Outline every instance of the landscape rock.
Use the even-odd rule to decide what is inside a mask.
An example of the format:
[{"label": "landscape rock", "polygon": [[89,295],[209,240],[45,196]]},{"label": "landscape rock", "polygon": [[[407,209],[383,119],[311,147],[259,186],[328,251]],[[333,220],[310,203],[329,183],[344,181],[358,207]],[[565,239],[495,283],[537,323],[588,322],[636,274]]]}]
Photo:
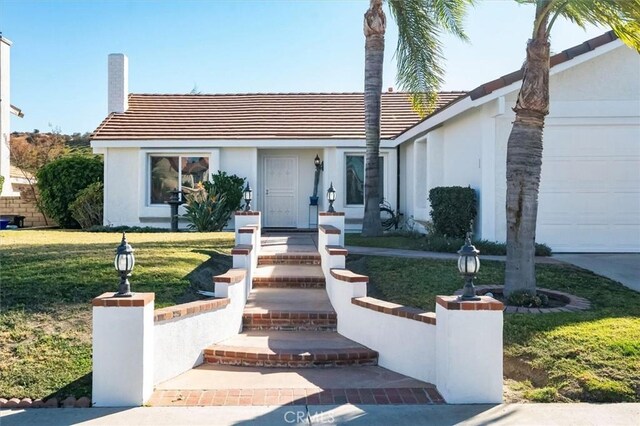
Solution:
[{"label": "landscape rock", "polygon": [[40,408],[44,407],[45,404],[43,400],[38,398],[33,401],[31,405],[31,408]]},{"label": "landscape rock", "polygon": [[8,402],[8,400],[4,398],[0,398],[0,408],[4,408],[6,403]]},{"label": "landscape rock", "polygon": [[91,406],[91,400],[87,397],[82,397],[78,399],[75,404],[75,407],[80,408],[90,408]]},{"label": "landscape rock", "polygon": [[5,404],[3,408],[7,409],[16,408],[17,408],[20,402],[20,399],[16,398],[10,398]]},{"label": "landscape rock", "polygon": [[23,398],[18,405],[19,408],[30,408],[32,404],[32,400],[29,398]]},{"label": "landscape rock", "polygon": [[61,403],[63,408],[72,408],[74,407],[76,402],[76,398],[72,396],[70,396],[65,399]]},{"label": "landscape rock", "polygon": [[54,397],[55,398],[51,398],[46,401],[44,406],[47,408],[58,408],[58,399]]}]

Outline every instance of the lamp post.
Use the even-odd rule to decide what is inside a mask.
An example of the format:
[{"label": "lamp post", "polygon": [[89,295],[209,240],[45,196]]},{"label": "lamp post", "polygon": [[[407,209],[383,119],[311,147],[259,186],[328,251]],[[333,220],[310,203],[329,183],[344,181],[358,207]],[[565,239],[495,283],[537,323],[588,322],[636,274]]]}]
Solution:
[{"label": "lamp post", "polygon": [[183,192],[176,188],[172,191],[168,191],[171,195],[170,199],[166,202],[170,205],[171,213],[171,232],[178,232],[178,218],[179,220],[178,207],[184,203],[182,198]]},{"label": "lamp post", "polygon": [[459,299],[463,301],[475,301],[480,300],[480,297],[476,296],[475,288],[473,283],[473,279],[479,270],[480,265],[479,256],[478,258],[479,251],[472,245],[471,240],[472,233],[471,231],[467,233],[465,243],[458,252],[459,256],[458,263],[458,269],[465,279],[465,284],[463,288],[463,292]]},{"label": "lamp post", "polygon": [[128,278],[130,276],[135,264],[135,259],[133,253],[133,248],[127,242],[125,233],[123,232],[121,243],[117,248],[114,263],[115,268],[120,275],[119,291],[113,297],[129,297],[133,296]]},{"label": "lamp post", "polygon": [[243,195],[245,203],[245,210],[243,211],[251,211],[252,191],[251,187],[250,186],[248,181],[243,192]]},{"label": "lamp post", "polygon": [[331,183],[329,190],[328,188],[327,195],[327,199],[329,203],[329,208],[328,206],[327,212],[333,213],[335,211],[333,207],[333,203],[336,199],[336,192],[332,182]]},{"label": "lamp post", "polygon": [[314,160],[315,171],[314,176],[314,185],[313,194],[310,198],[310,206],[318,206],[318,189],[320,172],[324,170],[324,162],[320,160],[318,153]]},{"label": "lamp post", "polygon": [[314,164],[317,170],[324,171],[324,162],[320,160],[319,155],[317,154],[314,160]]}]

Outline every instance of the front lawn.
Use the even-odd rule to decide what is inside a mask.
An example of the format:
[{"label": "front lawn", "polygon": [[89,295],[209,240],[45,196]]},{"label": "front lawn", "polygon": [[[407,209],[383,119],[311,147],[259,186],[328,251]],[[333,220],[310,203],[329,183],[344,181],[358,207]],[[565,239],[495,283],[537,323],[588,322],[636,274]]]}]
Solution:
[{"label": "front lawn", "polygon": [[[22,230],[0,232],[0,282],[2,294],[0,320],[0,397],[19,397],[42,398],[55,393],[62,397],[73,395],[77,397],[90,395],[91,349],[91,299],[107,291],[116,291],[119,280],[113,266],[113,259],[122,235],[115,233],[91,233],[76,231],[37,231]],[[234,241],[234,233],[131,233],[126,236],[135,251],[136,265],[131,278],[132,292],[156,292],[156,307],[167,306],[192,300],[195,296],[191,287],[204,281],[199,267],[217,253],[229,253]],[[210,273],[204,272],[207,284],[212,283]]]},{"label": "front lawn", "polygon": [[[640,294],[610,280],[580,269],[566,266],[543,264],[537,266],[538,286],[567,292],[590,299],[592,310],[580,312],[529,315],[519,314],[505,314],[504,340],[506,398],[511,401],[524,400],[545,402],[556,401],[578,401],[605,402],[640,401]],[[370,276],[369,296],[431,310],[435,310],[435,295],[451,294],[463,284],[457,270],[455,261],[351,256],[346,267]],[[483,261],[476,284],[503,284],[504,262]],[[478,324],[478,332],[482,333],[482,325]]]}]

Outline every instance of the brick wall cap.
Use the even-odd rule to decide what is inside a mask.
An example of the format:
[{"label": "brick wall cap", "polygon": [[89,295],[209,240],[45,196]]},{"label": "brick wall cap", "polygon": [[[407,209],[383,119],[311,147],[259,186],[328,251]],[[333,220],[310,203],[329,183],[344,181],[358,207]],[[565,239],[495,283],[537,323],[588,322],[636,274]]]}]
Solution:
[{"label": "brick wall cap", "polygon": [[134,293],[132,297],[113,297],[117,293],[111,292],[106,292],[92,300],[92,305],[96,307],[143,307],[155,300],[155,293]]},{"label": "brick wall cap", "polygon": [[236,246],[231,250],[231,254],[234,255],[247,255],[252,251],[253,247],[252,245],[248,244],[240,244]]},{"label": "brick wall cap", "polygon": [[488,296],[479,296],[481,300],[475,301],[462,301],[456,296],[436,296],[436,300],[437,304],[448,310],[472,310],[470,311],[478,310],[497,311],[501,311],[504,309],[504,305],[500,301]]},{"label": "brick wall cap", "polygon": [[352,283],[357,282],[368,282],[369,278],[368,276],[358,274],[346,269],[335,268],[330,271],[332,276],[337,279],[341,281]]},{"label": "brick wall cap", "polygon": [[260,215],[260,212],[258,211],[236,211],[235,214],[237,216],[256,216]]},{"label": "brick wall cap", "polygon": [[172,320],[175,318],[183,318],[206,312],[218,310],[227,306],[230,302],[230,298],[219,298],[213,299],[200,300],[172,306],[154,310],[154,322],[157,323]]},{"label": "brick wall cap", "polygon": [[319,212],[319,216],[345,216],[345,213],[343,212],[328,212],[324,211],[326,212]]},{"label": "brick wall cap", "polygon": [[436,325],[436,317],[435,313],[426,311],[416,308],[398,304],[370,297],[362,297],[360,298],[352,298],[352,304],[381,313],[417,321],[432,325]]},{"label": "brick wall cap", "polygon": [[214,277],[214,282],[225,283],[233,284],[241,282],[246,276],[246,269],[236,268],[234,269],[230,269],[225,273]]},{"label": "brick wall cap", "polygon": [[329,255],[334,255],[347,256],[348,254],[348,250],[341,246],[337,245],[327,245],[326,244],[325,249]]},{"label": "brick wall cap", "polygon": [[255,226],[245,226],[238,228],[238,232],[241,233],[252,233],[256,232],[257,228],[257,226],[253,225]]},{"label": "brick wall cap", "polygon": [[340,229],[334,226],[330,225],[319,225],[319,230],[324,233],[329,234],[335,234],[339,235],[342,231]]}]

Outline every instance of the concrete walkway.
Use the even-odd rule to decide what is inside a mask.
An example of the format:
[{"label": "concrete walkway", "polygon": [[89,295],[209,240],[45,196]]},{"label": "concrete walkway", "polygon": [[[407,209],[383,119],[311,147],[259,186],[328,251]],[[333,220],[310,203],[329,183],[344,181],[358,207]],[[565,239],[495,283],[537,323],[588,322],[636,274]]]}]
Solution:
[{"label": "concrete walkway", "polygon": [[585,253],[581,254],[559,254],[553,255],[553,258],[591,271],[597,274],[621,283],[631,289],[640,292],[640,253],[614,253],[600,254]]},{"label": "concrete walkway", "polygon": [[3,426],[25,425],[46,425],[51,426],[76,424],[89,425],[155,425],[233,425],[346,424],[371,426],[404,425],[547,425],[616,426],[637,425],[640,417],[640,404],[524,404],[476,405],[396,406],[344,405],[331,406],[300,406],[296,405],[281,407],[260,406],[248,407],[142,407],[124,409],[95,408],[87,409],[38,409],[2,411],[0,422]]}]

